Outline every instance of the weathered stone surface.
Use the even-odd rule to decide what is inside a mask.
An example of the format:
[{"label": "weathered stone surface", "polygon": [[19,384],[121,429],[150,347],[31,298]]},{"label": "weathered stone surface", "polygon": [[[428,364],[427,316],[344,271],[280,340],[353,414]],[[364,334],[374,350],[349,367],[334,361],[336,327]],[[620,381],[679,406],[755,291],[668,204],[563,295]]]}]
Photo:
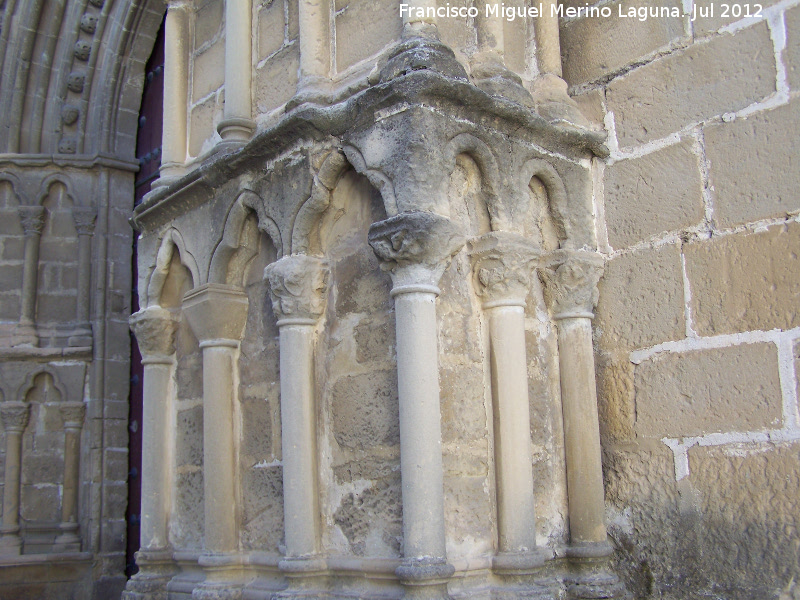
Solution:
[{"label": "weathered stone surface", "polygon": [[605,441],[629,440],[634,436],[634,425],[636,417],[636,410],[634,386],[634,366],[628,358],[626,353],[620,353],[616,354],[604,352],[597,356],[596,371],[598,395],[598,411],[600,419],[601,438]]},{"label": "weathered stone surface", "polygon": [[800,8],[796,7],[786,11],[784,16],[787,30],[787,44],[783,54],[787,72],[788,83],[793,90],[800,89]]},{"label": "weathered stone surface", "polygon": [[203,463],[203,407],[199,405],[192,408],[178,411],[176,427],[176,465],[181,466],[188,465],[201,467]]},{"label": "weathered stone surface", "polygon": [[714,217],[722,228],[766,218],[779,218],[800,210],[800,200],[796,192],[800,181],[795,176],[800,170],[800,160],[794,148],[793,125],[800,121],[800,100],[796,100],[788,105],[731,122],[712,125],[705,129],[706,154],[710,164],[710,181],[713,191]]},{"label": "weathered stone surface", "polygon": [[[568,22],[561,27],[561,50],[565,81],[574,86],[606,76],[683,37],[684,33],[681,4],[675,0],[660,3],[649,0],[623,0],[606,5],[611,9],[611,17],[588,17]],[[657,16],[649,16],[644,21],[627,16],[629,11],[645,10],[649,11],[655,9]]]},{"label": "weathered stone surface", "polygon": [[682,339],[685,334],[683,296],[683,280],[681,266],[680,249],[672,244],[654,249],[648,249],[621,256],[607,262],[604,275],[599,284],[600,292],[595,321],[595,333],[602,348],[629,348],[646,347],[670,340]]},{"label": "weathered stone surface", "polygon": [[276,54],[257,71],[253,83],[254,92],[255,108],[259,113],[268,113],[284,104],[294,95],[297,85],[297,71],[299,67],[299,53],[296,45],[285,48]]},{"label": "weathered stone surface", "polygon": [[[194,48],[198,49],[213,39],[220,29],[223,18],[223,14],[224,4],[222,0],[209,0],[198,4],[195,15],[194,28]],[[282,4],[278,2],[274,4]]]},{"label": "weathered stone surface", "polygon": [[196,77],[193,80],[192,97],[192,102],[196,103],[212,92],[220,88],[224,83],[224,68],[225,48],[224,39],[220,39],[194,58],[194,68],[195,72],[203,73],[201,77]]},{"label": "weathered stone surface", "polygon": [[343,377],[334,383],[331,398],[334,421],[334,435],[340,446],[351,448],[362,448],[379,445],[393,445],[399,443],[399,424],[397,390],[397,379],[395,371],[377,371],[360,375],[351,375]]},{"label": "weathered stone surface", "polygon": [[402,534],[402,520],[401,489],[399,472],[372,482],[360,492],[347,494],[341,501],[333,517],[336,525],[348,540],[352,552],[358,556],[397,557],[400,553]]},{"label": "weathered stone surface", "polygon": [[[713,2],[709,0],[699,0],[694,3],[696,18],[692,25],[694,34],[698,37],[712,33],[727,25],[745,18],[763,15],[763,10],[759,11],[759,7],[752,3],[729,4],[727,9],[720,3]],[[776,4],[776,0],[765,0],[756,4],[764,9]]]},{"label": "weathered stone surface", "polygon": [[259,6],[257,19],[258,25],[258,59],[263,60],[279,50],[284,45],[285,31],[285,20],[284,3],[279,1],[275,1]]},{"label": "weathered stone surface", "polygon": [[336,16],[335,22],[336,40],[336,69],[341,72],[379,52],[388,45],[399,39],[402,29],[402,20],[399,14],[400,5],[392,0],[381,0],[373,2],[356,2],[349,0],[337,0],[335,4]]},{"label": "weathered stone surface", "polygon": [[356,360],[360,363],[389,360],[394,356],[395,336],[395,324],[391,314],[387,314],[381,318],[371,318],[362,320],[354,329],[354,337],[356,344]]},{"label": "weathered stone surface", "polygon": [[338,261],[332,266],[333,272],[333,279],[339,282],[336,286],[336,311],[339,315],[362,312],[368,313],[391,310],[393,304],[389,294],[391,289],[391,280],[387,275],[380,273],[379,266],[380,262],[371,249],[364,247],[356,253],[347,256]]},{"label": "weathered stone surface", "polygon": [[755,431],[780,428],[782,423],[781,392],[778,368],[777,350],[774,344],[744,344],[733,347],[695,351],[679,354],[660,354],[636,366],[635,373],[636,430],[639,435],[653,438],[695,436],[734,431]]},{"label": "weathered stone surface", "polygon": [[797,298],[800,293],[800,281],[797,276],[800,265],[800,223],[772,226],[768,231],[750,234],[744,233],[721,237],[685,246],[686,268],[692,295],[691,308],[695,330],[703,336],[752,330],[787,329],[800,325],[800,313],[797,309]]},{"label": "weathered stone surface", "polygon": [[762,22],[733,34],[724,34],[705,43],[699,43],[638,68],[609,85],[607,94],[608,108],[615,113],[617,135],[621,146],[631,146],[663,137],[688,125],[727,112],[736,111],[766,97],[775,90],[775,68],[773,48],[766,23]]},{"label": "weathered stone surface", "polygon": [[198,156],[203,152],[205,144],[215,133],[217,123],[222,119],[222,108],[220,101],[216,95],[212,95],[202,102],[192,108],[190,117],[191,129],[189,141],[189,153],[193,156]]},{"label": "weathered stone surface", "polygon": [[245,548],[278,554],[283,534],[283,478],[282,468],[278,466],[265,467],[255,466],[243,470],[242,475],[243,504],[242,509],[242,530],[241,535],[242,543]]},{"label": "weathered stone surface", "polygon": [[697,157],[692,151],[692,139],[683,142],[641,157],[618,162],[606,167],[604,181],[605,212],[609,243],[615,249],[624,248],[662,232],[673,231],[701,223],[704,216],[700,170]]},{"label": "weathered stone surface", "polygon": [[582,114],[590,121],[598,126],[602,126],[604,122],[605,116],[604,104],[605,96],[603,92],[595,89],[579,95],[573,96],[573,99],[578,105]]}]

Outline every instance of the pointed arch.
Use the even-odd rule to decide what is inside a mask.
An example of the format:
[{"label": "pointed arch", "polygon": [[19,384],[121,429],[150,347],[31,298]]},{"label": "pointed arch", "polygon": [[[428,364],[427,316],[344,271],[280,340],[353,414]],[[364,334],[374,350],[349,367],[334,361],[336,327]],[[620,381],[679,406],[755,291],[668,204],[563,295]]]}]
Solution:
[{"label": "pointed arch", "polygon": [[179,231],[174,228],[170,228],[163,237],[156,256],[156,260],[148,279],[144,307],[160,305],[160,301],[165,282],[169,273],[169,269],[175,248],[178,250],[181,263],[189,272],[192,278],[191,287],[193,288],[200,284],[199,270],[195,259],[186,249],[184,241]]},{"label": "pointed arch", "polygon": [[59,183],[64,186],[67,196],[75,207],[76,204],[74,190],[74,184],[68,176],[62,173],[53,173],[49,175],[41,182],[37,196],[37,204],[42,205],[49,195],[51,187],[57,183]]},{"label": "pointed arch", "polygon": [[65,387],[58,377],[56,371],[48,365],[43,365],[29,373],[17,391],[17,401],[21,402],[25,402],[28,394],[35,386],[35,381],[38,376],[42,374],[47,374],[51,377],[53,384],[60,396],[60,400],[63,402],[67,401],[68,395]]},{"label": "pointed arch", "polygon": [[[568,216],[568,199],[565,186],[560,176],[552,165],[541,159],[531,159],[526,162],[521,169],[518,184],[520,190],[526,190],[534,177],[540,179],[545,188],[547,195],[547,208],[552,218],[561,247],[568,246],[572,238],[572,230]],[[523,210],[529,210],[530,206],[525,206]]]}]

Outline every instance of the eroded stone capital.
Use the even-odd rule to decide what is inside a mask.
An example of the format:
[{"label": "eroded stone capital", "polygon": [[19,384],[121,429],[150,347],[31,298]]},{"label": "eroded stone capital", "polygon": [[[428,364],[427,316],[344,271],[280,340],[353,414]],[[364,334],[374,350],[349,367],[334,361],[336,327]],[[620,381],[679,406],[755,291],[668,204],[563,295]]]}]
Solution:
[{"label": "eroded stone capital", "polygon": [[43,207],[39,206],[24,206],[18,208],[18,213],[25,236],[34,235],[40,235],[42,232],[44,224],[44,216],[45,212]]},{"label": "eroded stone capital", "polygon": [[95,209],[88,207],[75,207],[72,212],[73,221],[78,235],[92,235],[95,226],[96,216]]},{"label": "eroded stone capital", "polygon": [[450,260],[464,246],[465,238],[452,222],[447,217],[425,212],[403,213],[372,225],[369,231],[368,240],[378,258],[381,260],[381,268],[391,273],[396,294],[399,288],[407,286],[429,286],[433,292],[438,293],[437,285]]},{"label": "eroded stone capital", "polygon": [[321,258],[298,254],[284,257],[265,268],[264,277],[268,280],[274,312],[279,321],[290,319],[302,319],[316,322],[325,310],[329,269],[327,261]]},{"label": "eroded stone capital", "polygon": [[539,256],[539,251],[531,242],[516,234],[505,232],[492,232],[468,241],[468,245],[473,266],[473,273],[476,292],[483,299],[485,309],[500,305],[515,305],[524,307],[531,281],[531,277]]},{"label": "eroded stone capital", "polygon": [[0,416],[4,429],[8,432],[16,432],[20,433],[24,430],[28,423],[30,411],[30,405],[22,402],[5,402],[0,405]]},{"label": "eroded stone capital", "polygon": [[555,319],[574,317],[593,317],[593,311],[598,299],[597,284],[603,273],[604,259],[601,255],[586,251],[576,251],[572,252],[555,252],[549,265],[539,271],[544,286],[545,298]]},{"label": "eroded stone capital", "polygon": [[231,345],[239,342],[243,336],[248,310],[248,297],[239,287],[221,284],[209,283],[190,291],[184,296],[182,308],[191,328],[202,346],[217,345]]},{"label": "eroded stone capital", "polygon": [[141,353],[145,360],[152,360],[160,358],[165,360],[174,353],[174,337],[177,321],[173,313],[163,308],[155,306],[143,309],[132,315],[129,319],[129,324],[136,338]]},{"label": "eroded stone capital", "polygon": [[59,408],[65,429],[78,429],[82,428],[86,409],[86,405],[82,402],[64,402],[59,405]]}]

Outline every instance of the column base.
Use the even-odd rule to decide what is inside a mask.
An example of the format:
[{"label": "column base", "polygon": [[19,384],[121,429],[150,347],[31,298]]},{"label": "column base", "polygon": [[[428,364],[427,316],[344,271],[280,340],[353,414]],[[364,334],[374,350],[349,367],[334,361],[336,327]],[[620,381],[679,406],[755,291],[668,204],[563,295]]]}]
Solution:
[{"label": "column base", "polygon": [[198,560],[198,564],[202,567],[207,578],[192,590],[192,600],[241,600],[243,591],[242,569],[243,565],[242,558],[238,553],[226,553],[222,554],[211,554],[201,555]]},{"label": "column base", "polygon": [[564,125],[580,129],[592,129],[591,124],[581,112],[576,102],[567,93],[568,87],[566,82],[561,78],[553,74],[545,74],[536,79],[533,83],[532,96],[536,112],[554,125]]},{"label": "column base", "polygon": [[78,531],[78,527],[77,523],[67,523],[59,525],[59,528],[64,532],[57,536],[54,543],[53,552],[79,552],[81,548],[81,539],[77,532]]},{"label": "column base", "polygon": [[448,592],[447,583],[456,570],[442,558],[440,559],[414,559],[406,560],[394,570],[396,575],[405,589],[404,598],[411,600],[450,600],[451,597]]},{"label": "column base", "polygon": [[523,87],[521,78],[515,73],[509,70],[493,52],[483,52],[473,55],[471,61],[471,75],[475,85],[480,89],[490,95],[513,101],[529,108],[533,108],[534,101],[529,92]]},{"label": "column base", "polygon": [[21,346],[38,347],[39,343],[38,333],[35,325],[33,324],[20,322],[15,327],[11,336],[11,347]]},{"label": "column base", "polygon": [[379,81],[385,83],[415,71],[427,70],[439,73],[446,77],[464,81],[468,80],[466,72],[463,67],[456,59],[452,50],[437,39],[429,37],[415,36],[404,40],[394,49],[387,62],[380,72]]},{"label": "column base", "polygon": [[14,528],[13,532],[4,532],[0,529],[0,556],[17,556],[22,554],[22,540],[18,534],[19,528]]},{"label": "column base", "polygon": [[278,562],[278,568],[286,577],[288,581],[288,588],[272,596],[272,600],[279,600],[292,598],[315,599],[327,598],[326,587],[328,573],[326,560],[318,556],[306,556],[308,557],[285,558]]},{"label": "column base", "polygon": [[530,574],[539,570],[549,560],[553,558],[553,552],[544,548],[538,548],[531,551],[523,552],[501,552],[494,556],[492,560],[492,567],[494,572],[499,575],[523,575]]},{"label": "column base", "polygon": [[149,551],[141,550],[136,553],[136,562],[140,569],[127,583],[120,600],[168,600],[167,585],[177,571],[170,551]]},{"label": "column base", "polygon": [[226,146],[237,147],[245,144],[251,139],[256,127],[255,122],[247,118],[239,118],[235,117],[222,120],[217,126],[217,130],[222,139],[220,143]]}]

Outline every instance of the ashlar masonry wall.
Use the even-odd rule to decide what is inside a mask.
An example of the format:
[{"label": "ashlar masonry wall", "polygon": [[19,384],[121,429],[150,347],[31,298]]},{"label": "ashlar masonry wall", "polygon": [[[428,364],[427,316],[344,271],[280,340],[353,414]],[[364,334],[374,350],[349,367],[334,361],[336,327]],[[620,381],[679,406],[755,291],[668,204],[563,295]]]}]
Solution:
[{"label": "ashlar masonry wall", "polygon": [[[800,422],[798,418],[798,376],[800,268],[800,197],[798,193],[800,113],[800,12],[797,2],[765,2],[758,18],[722,18],[723,3],[714,2],[714,18],[689,19],[692,10],[706,11],[712,3],[680,2],[684,17],[639,21],[627,18],[561,20],[565,77],[582,108],[609,131],[610,158],[595,165],[599,246],[608,259],[594,325],[609,528],[622,550],[618,565],[629,574],[632,591],[642,598],[797,598],[798,468],[800,457]],[[647,5],[654,3],[612,2],[612,14]]]}]

